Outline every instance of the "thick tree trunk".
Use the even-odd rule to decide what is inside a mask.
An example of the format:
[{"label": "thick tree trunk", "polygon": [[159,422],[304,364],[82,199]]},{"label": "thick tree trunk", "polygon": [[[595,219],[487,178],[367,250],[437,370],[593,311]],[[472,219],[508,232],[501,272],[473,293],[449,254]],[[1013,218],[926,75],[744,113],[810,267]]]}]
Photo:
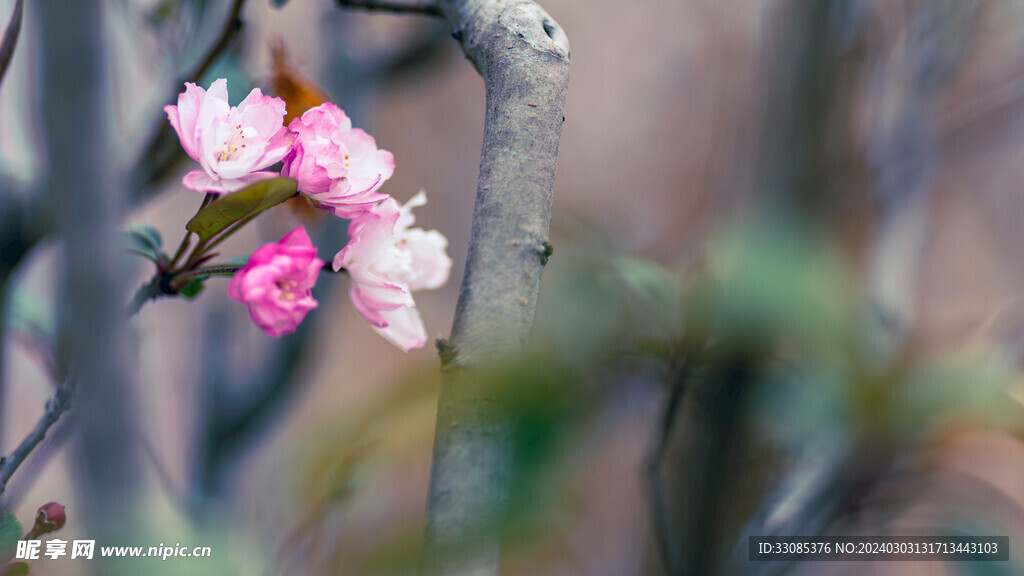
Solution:
[{"label": "thick tree trunk", "polygon": [[564,32],[536,3],[522,0],[442,0],[438,7],[486,84],[487,96],[485,130],[469,250],[450,341],[438,342],[444,372],[436,427],[422,575],[489,575],[497,573],[501,521],[504,516],[511,471],[508,425],[482,378],[483,365],[522,351],[532,326],[542,270],[551,249],[547,242],[557,156],[569,75],[569,46]]}]

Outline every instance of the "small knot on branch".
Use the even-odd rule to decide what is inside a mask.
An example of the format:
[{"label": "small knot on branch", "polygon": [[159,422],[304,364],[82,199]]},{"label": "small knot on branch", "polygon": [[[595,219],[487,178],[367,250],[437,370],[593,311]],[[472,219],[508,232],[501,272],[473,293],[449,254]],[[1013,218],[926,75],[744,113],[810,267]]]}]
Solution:
[{"label": "small knot on branch", "polygon": [[542,243],[542,248],[539,252],[540,262],[545,267],[554,251],[553,245],[550,242],[546,241]]},{"label": "small knot on branch", "polygon": [[549,38],[554,39],[556,34],[558,34],[560,30],[555,22],[549,18],[545,18],[542,23],[542,27]]},{"label": "small knot on branch", "polygon": [[570,51],[568,39],[558,24],[539,5],[532,3],[512,4],[506,7],[499,16],[498,22],[517,37],[523,40],[535,49],[553,54],[563,58],[568,58]]},{"label": "small knot on branch", "polygon": [[440,360],[443,368],[448,366],[454,364],[457,358],[457,352],[456,347],[443,337],[438,337],[435,341],[435,347],[437,348]]}]

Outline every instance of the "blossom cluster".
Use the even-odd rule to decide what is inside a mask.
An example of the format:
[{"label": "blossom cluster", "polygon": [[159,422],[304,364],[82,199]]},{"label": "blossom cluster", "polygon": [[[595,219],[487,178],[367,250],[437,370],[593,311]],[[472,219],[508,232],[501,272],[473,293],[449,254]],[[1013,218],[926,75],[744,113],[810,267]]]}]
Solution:
[{"label": "blossom cluster", "polygon": [[[279,175],[295,179],[299,192],[314,206],[349,221],[349,243],[334,256],[333,269],[347,271],[351,278],[351,298],[358,312],[376,331],[405,351],[423,346],[428,339],[412,295],[413,291],[438,288],[447,281],[452,261],[446,253],[447,240],[440,232],[413,228],[412,209],[427,202],[423,191],[404,205],[378,190],[394,171],[394,157],[389,151],[378,149],[374,137],[356,127],[339,107],[329,102],[309,109],[285,126],[286,102],[255,89],[236,107],[229,106],[226,80],[218,79],[206,90],[189,82],[175,104],[164,107],[172,127],[176,130],[185,152],[202,167],[185,174],[181,184],[197,192],[221,194],[236,191],[252,183]],[[317,303],[311,291],[324,264],[301,225],[278,242],[260,246],[233,278],[228,289],[229,297],[247,305],[253,322],[274,338],[291,333]],[[281,162],[281,173],[265,170]]]}]

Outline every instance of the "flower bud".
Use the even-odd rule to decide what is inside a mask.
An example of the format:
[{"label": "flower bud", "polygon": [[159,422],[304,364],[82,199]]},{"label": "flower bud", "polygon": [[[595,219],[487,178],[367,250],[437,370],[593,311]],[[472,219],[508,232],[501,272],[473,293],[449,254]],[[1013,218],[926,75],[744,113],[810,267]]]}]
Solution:
[{"label": "flower bud", "polygon": [[50,502],[42,506],[38,509],[34,525],[31,531],[23,539],[28,540],[37,539],[46,534],[54,532],[61,529],[65,525],[66,519],[66,513],[65,506],[56,502]]}]

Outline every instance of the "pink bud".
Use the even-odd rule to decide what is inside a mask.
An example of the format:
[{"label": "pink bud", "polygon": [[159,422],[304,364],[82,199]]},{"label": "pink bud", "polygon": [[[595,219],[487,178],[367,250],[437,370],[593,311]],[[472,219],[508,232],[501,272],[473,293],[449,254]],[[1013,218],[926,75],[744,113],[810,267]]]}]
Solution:
[{"label": "pink bud", "polygon": [[27,540],[38,539],[40,536],[60,530],[65,524],[66,520],[66,511],[65,506],[56,502],[50,502],[40,507],[36,515],[35,524],[30,532],[23,538]]}]

